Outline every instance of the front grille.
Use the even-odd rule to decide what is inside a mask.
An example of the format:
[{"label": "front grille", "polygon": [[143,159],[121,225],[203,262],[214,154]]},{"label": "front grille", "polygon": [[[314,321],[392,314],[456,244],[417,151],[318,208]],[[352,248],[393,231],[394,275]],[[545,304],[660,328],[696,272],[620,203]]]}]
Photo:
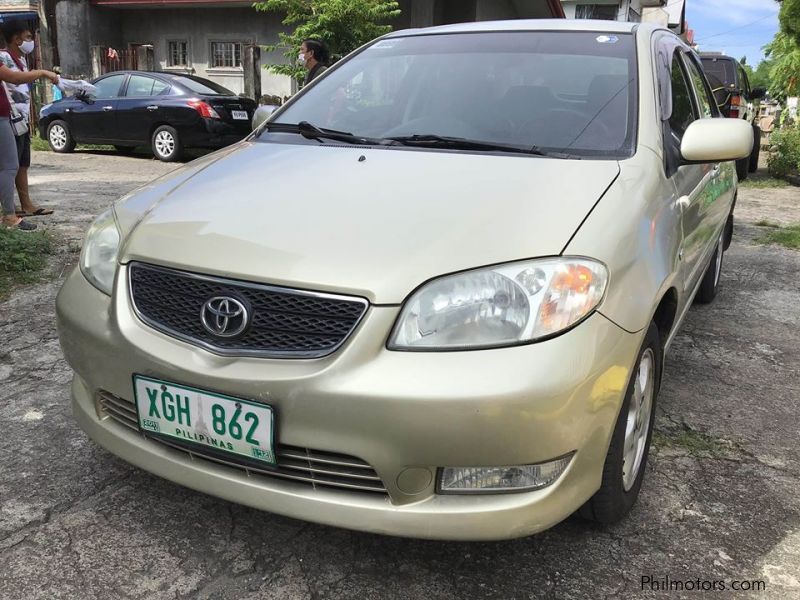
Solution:
[{"label": "front grille", "polygon": [[[361,298],[303,291],[194,274],[140,263],[132,263],[129,267],[129,281],[132,303],[139,318],[152,327],[170,335],[220,354],[242,356],[258,356],[282,358],[316,358],[332,353],[344,342],[357,325],[367,309],[368,302]],[[250,325],[238,336],[231,338],[219,337],[211,333],[202,325],[201,314],[205,302],[217,296],[229,296],[242,301],[251,311]]]},{"label": "front grille", "polygon": [[237,470],[249,476],[286,479],[315,488],[335,488],[352,491],[388,495],[380,478],[372,467],[361,459],[347,455],[280,444],[276,444],[277,467],[273,468],[260,468],[250,461],[238,463],[235,458],[192,444],[143,433],[139,428],[136,410],[134,403],[102,390],[98,393],[98,402],[103,413],[118,423],[134,431],[155,442],[184,452],[193,459],[212,461]]}]

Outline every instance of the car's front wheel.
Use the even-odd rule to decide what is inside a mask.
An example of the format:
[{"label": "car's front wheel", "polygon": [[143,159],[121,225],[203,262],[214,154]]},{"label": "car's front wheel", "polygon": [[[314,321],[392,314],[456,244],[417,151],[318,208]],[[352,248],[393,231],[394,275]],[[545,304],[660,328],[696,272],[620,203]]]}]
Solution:
[{"label": "car's front wheel", "polygon": [[737,176],[739,181],[743,181],[747,179],[749,172],[750,157],[749,156],[742,159],[736,161],[736,170]]},{"label": "car's front wheel", "polygon": [[55,120],[48,125],[47,132],[47,140],[50,147],[54,152],[61,153],[70,153],[75,149],[76,143],[70,132],[68,124],[62,120]]},{"label": "car's front wheel", "polygon": [[159,127],[153,132],[152,139],[152,150],[155,156],[160,160],[166,162],[172,162],[178,160],[182,153],[182,145],[177,131],[172,126],[164,125]]},{"label": "car's front wheel", "polygon": [[601,487],[578,511],[584,518],[604,524],[614,523],[622,519],[633,507],[642,486],[653,429],[656,402],[660,383],[662,364],[662,351],[658,328],[651,322],[639,353],[614,430],[603,470]]}]

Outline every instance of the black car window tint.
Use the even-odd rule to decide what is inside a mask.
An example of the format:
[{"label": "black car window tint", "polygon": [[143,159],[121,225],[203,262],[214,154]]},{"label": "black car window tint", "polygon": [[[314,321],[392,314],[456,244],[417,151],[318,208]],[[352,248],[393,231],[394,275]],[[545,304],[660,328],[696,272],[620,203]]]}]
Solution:
[{"label": "black car window tint", "polygon": [[97,91],[96,92],[95,97],[99,99],[114,98],[119,95],[120,88],[126,76],[127,75],[121,74],[119,75],[113,75],[100,80],[94,83]]},{"label": "black car window tint", "polygon": [[671,130],[677,139],[681,140],[688,126],[695,120],[695,116],[691,96],[691,92],[677,53],[676,53],[672,61],[671,74],[671,89],[672,111],[669,120]]},{"label": "black car window tint", "polygon": [[127,88],[126,95],[128,97],[147,97],[152,95],[154,85],[156,82],[154,78],[138,75],[131,75]]},{"label": "black car window tint", "polygon": [[704,76],[693,62],[686,55],[686,63],[692,82],[693,82],[701,118],[709,118],[715,115],[713,114],[712,107],[715,103],[711,97],[707,89]]}]

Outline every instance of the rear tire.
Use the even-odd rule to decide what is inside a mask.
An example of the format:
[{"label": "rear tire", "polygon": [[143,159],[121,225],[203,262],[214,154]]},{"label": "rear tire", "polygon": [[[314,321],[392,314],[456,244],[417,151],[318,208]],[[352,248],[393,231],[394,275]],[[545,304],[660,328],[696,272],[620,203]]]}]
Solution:
[{"label": "rear tire", "polygon": [[71,153],[76,148],[76,143],[70,131],[67,123],[62,120],[55,120],[47,126],[47,140],[50,147],[54,152],[61,153]]},{"label": "rear tire", "polygon": [[736,168],[737,176],[739,181],[743,181],[747,179],[749,171],[748,170],[751,157],[746,157],[736,161]]},{"label": "rear tire", "polygon": [[709,264],[705,273],[696,297],[697,302],[704,304],[708,304],[712,302],[718,293],[725,247],[726,232],[724,229],[718,241],[716,249]]},{"label": "rear tire", "polygon": [[758,168],[761,146],[761,132],[760,128],[756,125],[753,126],[754,136],[754,147],[749,160],[749,172],[751,173],[756,172]]},{"label": "rear tire", "polygon": [[656,404],[662,369],[662,351],[658,329],[655,323],[651,322],[636,361],[613,433],[603,470],[601,487],[579,510],[579,514],[586,519],[605,524],[617,523],[630,511],[637,499],[643,482],[652,435]]},{"label": "rear tire", "polygon": [[151,145],[154,156],[164,162],[173,162],[177,160],[181,157],[183,150],[181,142],[177,131],[172,126],[164,125],[159,127],[153,132]]}]

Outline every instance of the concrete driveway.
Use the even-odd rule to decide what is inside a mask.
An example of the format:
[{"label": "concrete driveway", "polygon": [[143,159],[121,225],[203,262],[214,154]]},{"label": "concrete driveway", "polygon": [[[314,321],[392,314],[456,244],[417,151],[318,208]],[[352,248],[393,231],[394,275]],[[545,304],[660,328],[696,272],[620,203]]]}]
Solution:
[{"label": "concrete driveway", "polygon": [[[764,230],[753,224],[762,218],[800,222],[800,189],[741,190],[734,242],[725,258],[721,292],[712,306],[694,306],[669,355],[658,411],[655,444],[641,500],[625,523],[609,528],[591,527],[575,517],[535,537],[502,543],[448,543],[389,538],[315,525],[256,511],[184,489],[127,465],[87,440],[70,415],[68,386],[71,374],[60,353],[54,322],[54,298],[67,270],[76,262],[81,238],[90,220],[121,194],[173,167],[147,159],[83,153],[68,156],[38,153],[31,171],[35,199],[58,209],[45,223],[64,240],[49,273],[50,281],[16,290],[0,309],[0,599],[333,598],[505,598],[699,597],[688,589],[719,581],[730,590],[714,597],[800,598],[800,252],[753,243]],[[683,583],[684,592],[664,592],[665,578]],[[730,591],[734,581],[744,581],[749,591]]]}]

